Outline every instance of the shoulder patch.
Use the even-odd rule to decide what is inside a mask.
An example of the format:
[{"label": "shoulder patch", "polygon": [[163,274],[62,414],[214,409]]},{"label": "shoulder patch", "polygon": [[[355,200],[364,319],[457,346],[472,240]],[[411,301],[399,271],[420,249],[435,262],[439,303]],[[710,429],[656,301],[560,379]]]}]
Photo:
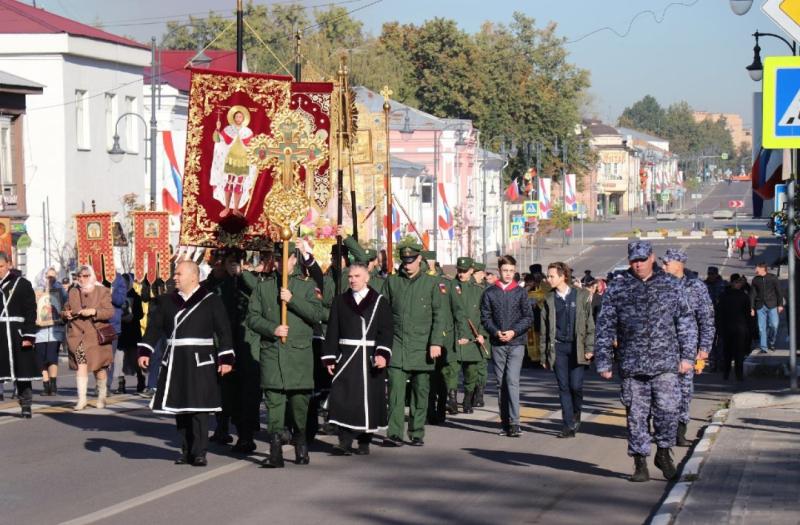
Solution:
[{"label": "shoulder patch", "polygon": [[438,286],[439,286],[439,290],[442,294],[446,294],[447,292],[447,287],[445,283],[441,282],[440,282]]},{"label": "shoulder patch", "polygon": [[459,295],[461,295],[462,291],[461,286],[460,284],[456,284],[455,287],[456,293]]},{"label": "shoulder patch", "polygon": [[317,298],[318,299],[322,299],[323,297],[322,291],[318,288],[315,287],[314,291]]}]

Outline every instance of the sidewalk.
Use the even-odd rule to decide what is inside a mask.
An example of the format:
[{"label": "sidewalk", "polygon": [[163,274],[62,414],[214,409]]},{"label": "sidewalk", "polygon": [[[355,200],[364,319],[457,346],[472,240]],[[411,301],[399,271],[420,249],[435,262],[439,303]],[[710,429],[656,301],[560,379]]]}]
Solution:
[{"label": "sidewalk", "polygon": [[710,448],[681,508],[673,523],[680,525],[691,524],[797,524],[800,519],[800,396],[783,393],[776,395],[754,392],[735,395],[726,420]]}]

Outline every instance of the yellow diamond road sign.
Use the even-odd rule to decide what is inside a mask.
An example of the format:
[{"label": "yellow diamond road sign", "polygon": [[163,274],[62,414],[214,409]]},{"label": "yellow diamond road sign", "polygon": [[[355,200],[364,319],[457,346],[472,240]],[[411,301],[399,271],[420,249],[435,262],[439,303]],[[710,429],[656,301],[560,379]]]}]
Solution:
[{"label": "yellow diamond road sign", "polygon": [[766,0],[760,9],[768,16],[786,33],[794,40],[800,41],[800,0]]}]

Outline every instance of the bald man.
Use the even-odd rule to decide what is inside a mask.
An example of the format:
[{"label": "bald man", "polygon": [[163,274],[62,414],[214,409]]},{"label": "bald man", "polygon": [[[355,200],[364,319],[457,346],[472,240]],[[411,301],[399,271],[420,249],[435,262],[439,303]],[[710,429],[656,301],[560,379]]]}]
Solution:
[{"label": "bald man", "polygon": [[150,311],[146,332],[139,346],[139,366],[147,370],[156,343],[163,337],[168,339],[161,365],[156,393],[149,405],[154,412],[175,415],[177,428],[182,440],[182,452],[174,464],[202,467],[207,465],[206,452],[208,444],[208,414],[221,411],[221,396],[218,376],[231,372],[235,357],[230,324],[222,301],[219,297],[200,286],[198,265],[191,261],[182,261],[176,268],[174,276],[176,290],[160,298],[159,307]]}]

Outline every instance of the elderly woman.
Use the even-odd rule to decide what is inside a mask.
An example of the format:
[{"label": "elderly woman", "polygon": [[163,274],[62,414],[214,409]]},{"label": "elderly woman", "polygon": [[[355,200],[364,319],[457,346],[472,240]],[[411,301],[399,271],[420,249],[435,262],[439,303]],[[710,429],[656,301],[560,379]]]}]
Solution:
[{"label": "elderly woman", "polygon": [[67,336],[70,369],[77,370],[76,378],[78,394],[78,400],[74,410],[83,410],[87,404],[88,371],[93,371],[96,380],[98,396],[96,408],[104,408],[107,391],[107,369],[112,359],[112,346],[110,341],[100,345],[100,332],[108,326],[108,322],[114,314],[114,308],[111,301],[111,291],[98,283],[95,273],[91,266],[81,266],[78,271],[78,286],[70,289],[67,304],[62,314],[65,320],[69,322]]}]

